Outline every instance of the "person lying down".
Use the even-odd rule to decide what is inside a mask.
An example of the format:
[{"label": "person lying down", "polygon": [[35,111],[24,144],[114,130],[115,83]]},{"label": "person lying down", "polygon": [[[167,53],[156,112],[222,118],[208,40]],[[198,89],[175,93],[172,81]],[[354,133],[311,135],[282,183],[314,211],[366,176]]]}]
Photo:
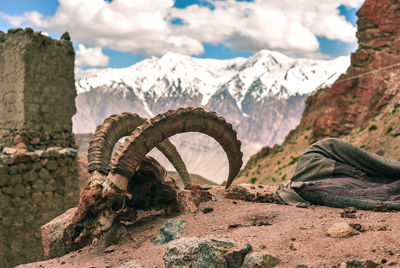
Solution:
[{"label": "person lying down", "polygon": [[400,210],[400,162],[392,159],[386,159],[378,155],[368,152],[342,140],[335,138],[327,138],[311,145],[300,158],[293,176],[290,181],[282,182],[274,195],[276,201],[279,203],[298,206],[314,204],[326,206],[343,208],[353,206],[359,209],[373,209],[378,205],[385,203],[388,210]]}]

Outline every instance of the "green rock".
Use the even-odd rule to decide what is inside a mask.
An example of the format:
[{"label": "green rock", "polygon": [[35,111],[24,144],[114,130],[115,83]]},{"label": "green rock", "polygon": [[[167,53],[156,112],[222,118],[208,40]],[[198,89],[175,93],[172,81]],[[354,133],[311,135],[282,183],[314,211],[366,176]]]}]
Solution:
[{"label": "green rock", "polygon": [[45,185],[45,191],[49,191],[51,192],[57,189],[56,182],[53,178],[52,180],[51,180],[47,183]]},{"label": "green rock", "polygon": [[12,194],[13,192],[13,188],[9,186],[10,187],[2,187],[2,192],[6,194]]},{"label": "green rock", "polygon": [[32,165],[32,169],[36,171],[40,169],[41,169],[42,165],[41,166],[40,162],[34,162]]},{"label": "green rock", "polygon": [[242,268],[271,268],[275,266],[279,263],[279,259],[270,255],[261,253],[262,252],[252,252],[246,256],[243,263]]},{"label": "green rock", "polygon": [[10,168],[6,165],[0,165],[0,175],[5,174],[7,174],[9,169]]},{"label": "green rock", "polygon": [[245,244],[236,242],[225,238],[209,237],[204,238],[198,237],[191,237],[189,238],[183,238],[173,241],[166,246],[166,252],[163,258],[164,264],[166,268],[178,267],[182,268],[186,267],[201,268],[240,268],[245,256],[251,249],[251,245],[248,243]]},{"label": "green rock", "polygon": [[9,169],[8,173],[11,175],[17,174],[18,172],[18,166],[14,165],[13,165],[9,167]]},{"label": "green rock", "polygon": [[6,174],[0,174],[0,186],[10,185],[12,183],[12,179],[10,175]]},{"label": "green rock", "polygon": [[33,185],[32,183],[32,187],[35,192],[43,192],[45,190],[45,186],[42,180],[37,180]]},{"label": "green rock", "polygon": [[58,164],[56,160],[51,159],[47,162],[46,167],[46,169],[50,171],[52,171],[57,170],[58,166]]},{"label": "green rock", "polygon": [[21,184],[20,183],[18,184],[14,187],[14,194],[18,196],[23,197],[25,194],[25,187]]},{"label": "green rock", "polygon": [[188,224],[187,221],[178,219],[173,219],[169,221],[159,230],[159,231],[158,235],[155,240],[154,243],[156,245],[161,245],[169,242],[173,240],[179,236]]},{"label": "green rock", "polygon": [[39,172],[39,177],[42,181],[46,183],[52,180],[53,179],[50,173],[44,168],[42,168]]},{"label": "green rock", "polygon": [[11,182],[10,184],[14,185],[22,182],[22,175],[20,174],[15,174],[11,176]]},{"label": "green rock", "polygon": [[37,180],[38,176],[35,171],[31,170],[32,171],[29,171],[23,175],[24,182],[35,182]]}]

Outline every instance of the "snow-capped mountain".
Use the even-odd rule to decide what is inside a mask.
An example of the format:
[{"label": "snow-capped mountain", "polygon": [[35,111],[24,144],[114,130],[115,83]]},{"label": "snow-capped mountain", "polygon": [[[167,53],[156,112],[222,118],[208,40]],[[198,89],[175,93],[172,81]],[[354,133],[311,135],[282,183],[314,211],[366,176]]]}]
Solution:
[{"label": "snow-capped mountain", "polygon": [[[76,86],[79,93],[76,100],[77,113],[73,118],[73,129],[75,133],[84,133],[93,132],[95,128],[106,117],[112,114],[128,111],[137,113],[145,117],[150,117],[168,110],[190,106],[202,106],[209,110],[213,110],[233,124],[246,152],[245,160],[260,147],[281,142],[287,133],[299,123],[307,96],[319,88],[328,86],[334,82],[341,73],[345,72],[350,63],[349,56],[327,61],[289,58],[281,53],[263,50],[248,58],[239,58],[227,60],[203,59],[171,53],[167,54],[160,58],[152,57],[124,69],[93,69],[76,72]],[[183,135],[181,140],[174,141],[183,144],[202,144],[203,138],[191,139]],[[202,175],[220,182],[223,178],[217,179],[197,171]]]}]

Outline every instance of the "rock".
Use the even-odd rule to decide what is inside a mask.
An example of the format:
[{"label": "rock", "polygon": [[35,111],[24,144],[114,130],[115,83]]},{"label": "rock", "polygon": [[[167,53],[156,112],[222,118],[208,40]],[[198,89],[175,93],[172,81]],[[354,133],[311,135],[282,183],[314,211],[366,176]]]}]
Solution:
[{"label": "rock", "polygon": [[17,149],[17,153],[22,154],[24,154],[28,152],[32,152],[35,151],[31,148],[28,148],[26,144],[24,143],[19,143],[13,147],[15,148],[13,149]]},{"label": "rock", "polygon": [[0,177],[0,186],[3,186],[13,184],[12,181],[12,177],[10,175],[6,174],[1,174]]},{"label": "rock", "polygon": [[64,148],[62,149],[58,152],[62,155],[70,156],[72,157],[76,157],[78,153],[79,152],[75,149],[71,148]]},{"label": "rock", "polygon": [[14,162],[14,157],[5,155],[2,155],[1,160],[1,162],[5,165],[12,165]]},{"label": "rock", "polygon": [[50,159],[47,163],[46,165],[46,169],[50,171],[54,171],[57,170],[58,166],[58,164],[56,160],[54,160]]},{"label": "rock", "polygon": [[44,254],[48,257],[52,258],[60,256],[65,255],[68,251],[63,239],[64,234],[67,228],[72,222],[73,217],[77,209],[76,207],[68,210],[63,214],[57,217],[51,221],[41,227],[43,250],[44,248]]},{"label": "rock", "polygon": [[204,214],[209,213],[213,211],[213,208],[211,207],[207,207],[202,210],[202,211]]},{"label": "rock", "polygon": [[45,155],[47,154],[47,156],[52,157],[59,157],[60,155],[60,150],[63,148],[59,147],[50,147],[44,152],[46,152]]},{"label": "rock", "polygon": [[342,210],[344,211],[340,213],[340,216],[343,218],[356,218],[356,214],[355,216],[356,211],[357,211],[355,207],[347,207]]},{"label": "rock", "polygon": [[361,232],[364,231],[366,231],[362,228],[361,224],[356,223],[354,224],[349,224],[350,227],[356,230]]},{"label": "rock", "polygon": [[19,135],[16,135],[13,139],[13,144],[19,144],[21,143],[28,144],[29,140],[27,137]]},{"label": "rock", "polygon": [[338,222],[333,225],[328,229],[327,233],[330,237],[337,238],[344,238],[353,236],[359,234],[359,232],[351,227],[350,225],[345,222]]},{"label": "rock", "polygon": [[184,220],[177,219],[173,219],[169,221],[159,230],[159,231],[158,235],[154,241],[155,246],[156,245],[161,245],[169,242],[177,238],[182,232],[188,224],[188,222]]},{"label": "rock", "polygon": [[35,145],[39,144],[40,142],[40,138],[38,137],[33,138],[30,142],[30,144]]},{"label": "rock", "polygon": [[6,154],[11,155],[16,154],[18,150],[13,148],[7,147],[6,146],[3,150],[3,154]]},{"label": "rock", "polygon": [[206,202],[212,199],[212,194],[207,191],[196,185],[192,185],[194,186],[189,186],[187,190],[178,190],[176,195],[178,206],[178,210],[192,213],[196,213],[199,209],[199,204],[202,202]]},{"label": "rock", "polygon": [[245,246],[240,245],[236,245],[232,248],[226,253],[225,252],[224,257],[226,261],[229,268],[240,268],[242,263],[244,262],[244,257],[245,259],[246,254],[252,250],[252,246],[248,243],[245,243]]},{"label": "rock", "polygon": [[226,191],[225,196],[226,198],[231,199],[248,201],[252,201],[255,197],[255,194],[251,193],[244,187],[237,185],[233,185]]},{"label": "rock", "polygon": [[15,186],[14,187],[14,195],[21,197],[23,197],[25,194],[25,187],[21,184],[20,183]]},{"label": "rock", "polygon": [[135,261],[130,261],[125,263],[124,263],[118,268],[144,268],[146,267],[141,264]]},{"label": "rock", "polygon": [[385,203],[382,203],[378,205],[372,210],[375,212],[388,212],[388,211],[387,207]]},{"label": "rock", "polygon": [[116,245],[112,245],[108,247],[104,250],[104,253],[109,253],[114,252],[117,246]]},{"label": "rock", "polygon": [[392,135],[395,137],[400,136],[400,128],[397,128],[397,129],[393,131]]},{"label": "rock", "polygon": [[71,40],[70,36],[68,32],[65,32],[61,35],[60,40],[65,40],[70,41]]},{"label": "rock", "polygon": [[246,256],[242,265],[241,268],[268,268],[276,266],[279,262],[280,260],[277,258],[268,254],[264,254],[260,252],[253,252],[251,253],[250,253]]},{"label": "rock", "polygon": [[351,260],[353,261],[349,261],[341,263],[340,268],[373,268],[378,267],[378,264],[370,260],[363,261],[357,260]]},{"label": "rock", "polygon": [[[165,267],[207,267],[211,268],[222,267],[240,267],[245,255],[251,250],[251,245],[247,243],[245,244],[240,244],[234,241],[222,238],[210,237],[203,238],[197,237],[192,237],[188,238],[183,238],[173,241],[167,245],[165,254],[163,257]],[[239,261],[236,263],[232,263],[235,261]]]},{"label": "rock", "polygon": [[19,170],[18,167],[19,166],[13,165],[9,167],[9,171],[7,172],[11,175],[14,175],[18,173]]},{"label": "rock", "polygon": [[26,152],[22,153],[21,154],[19,149],[18,152],[16,156],[15,155],[14,163],[26,163],[31,161],[32,160],[30,154],[29,156]]},{"label": "rock", "polygon": [[53,179],[50,173],[44,168],[42,168],[39,172],[39,177],[42,181],[46,183],[52,180]]},{"label": "rock", "polygon": [[238,223],[235,223],[228,225],[228,229],[234,229],[240,227],[242,227],[242,225]]},{"label": "rock", "polygon": [[266,193],[268,192],[263,193],[257,192],[255,197],[252,201],[252,202],[265,203],[273,203],[274,199],[274,193]]},{"label": "rock", "polygon": [[7,165],[1,165],[0,163],[0,175],[5,174],[7,174],[9,169]]}]

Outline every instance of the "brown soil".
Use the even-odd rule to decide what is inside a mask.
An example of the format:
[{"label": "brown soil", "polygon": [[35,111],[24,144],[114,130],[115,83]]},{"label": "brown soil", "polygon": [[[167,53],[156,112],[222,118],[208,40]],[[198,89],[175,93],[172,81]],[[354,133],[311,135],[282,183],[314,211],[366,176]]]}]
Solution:
[{"label": "brown soil", "polygon": [[[254,251],[259,251],[273,255],[281,260],[277,267],[295,267],[299,265],[307,265],[324,264],[330,267],[346,261],[357,260],[371,260],[377,263],[385,262],[392,267],[400,267],[400,228],[399,224],[400,214],[396,212],[375,212],[358,210],[355,214],[355,218],[341,218],[342,209],[314,206],[304,208],[264,203],[254,203],[237,200],[225,199],[223,187],[215,187],[211,190],[216,200],[200,204],[201,208],[212,207],[213,211],[208,213],[165,215],[161,212],[145,216],[133,225],[127,227],[127,233],[116,247],[114,252],[104,254],[104,248],[92,245],[59,258],[31,264],[28,267],[119,267],[122,263],[134,260],[148,267],[164,267],[162,259],[165,252],[165,245],[154,245],[153,241],[161,227],[171,218],[177,218],[186,220],[190,223],[179,237],[186,237],[215,235],[232,239],[238,242],[249,242],[252,246]],[[346,222],[350,224],[360,224],[364,232],[350,238],[332,238],[326,235],[328,228],[338,222]],[[272,192],[276,189],[270,185],[256,190]]]}]

